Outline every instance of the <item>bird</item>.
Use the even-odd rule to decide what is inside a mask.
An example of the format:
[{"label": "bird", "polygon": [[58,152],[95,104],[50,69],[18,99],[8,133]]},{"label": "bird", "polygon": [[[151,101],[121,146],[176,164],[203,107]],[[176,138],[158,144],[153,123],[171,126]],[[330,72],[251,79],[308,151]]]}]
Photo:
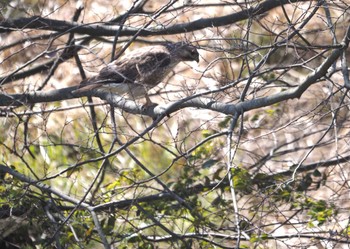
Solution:
[{"label": "bird", "polygon": [[146,97],[146,104],[143,106],[149,106],[153,104],[148,95],[148,91],[160,83],[175,67],[179,63],[185,61],[194,61],[199,62],[199,54],[195,46],[185,42],[177,42],[175,43],[167,42],[162,44],[142,47],[134,50],[120,58],[113,61],[100,70],[99,74],[81,82],[77,90],[73,91],[73,94],[94,91],[100,91],[114,93],[122,96],[127,94],[133,99]]}]

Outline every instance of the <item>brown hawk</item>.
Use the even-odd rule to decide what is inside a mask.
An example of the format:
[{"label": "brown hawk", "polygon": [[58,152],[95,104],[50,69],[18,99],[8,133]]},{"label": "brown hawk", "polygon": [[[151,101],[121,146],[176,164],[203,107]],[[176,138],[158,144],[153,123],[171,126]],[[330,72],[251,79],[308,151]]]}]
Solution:
[{"label": "brown hawk", "polygon": [[79,88],[72,93],[80,93],[88,91],[106,91],[122,95],[127,94],[134,99],[142,97],[146,98],[146,105],[152,104],[147,92],[162,81],[168,73],[172,71],[177,64],[182,61],[194,61],[199,62],[199,55],[197,49],[193,46],[189,44],[181,42],[176,43],[167,43],[159,45],[144,47],[135,50],[127,54],[123,57],[112,62],[102,69],[98,75],[90,78],[81,82]]}]

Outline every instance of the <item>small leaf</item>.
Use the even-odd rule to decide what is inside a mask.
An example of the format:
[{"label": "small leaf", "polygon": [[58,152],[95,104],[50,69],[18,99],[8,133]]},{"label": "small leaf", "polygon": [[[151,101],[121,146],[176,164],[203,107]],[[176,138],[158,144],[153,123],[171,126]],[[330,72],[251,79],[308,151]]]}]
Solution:
[{"label": "small leaf", "polygon": [[314,169],[313,176],[317,177],[321,177],[322,175],[320,171],[316,169],[315,171]]},{"label": "small leaf", "polygon": [[212,206],[217,206],[221,203],[222,199],[221,196],[219,196],[215,198],[211,203]]},{"label": "small leaf", "polygon": [[203,163],[202,168],[203,168],[206,169],[204,168],[209,168],[216,164],[218,161],[219,160],[210,159],[208,160],[207,161]]}]

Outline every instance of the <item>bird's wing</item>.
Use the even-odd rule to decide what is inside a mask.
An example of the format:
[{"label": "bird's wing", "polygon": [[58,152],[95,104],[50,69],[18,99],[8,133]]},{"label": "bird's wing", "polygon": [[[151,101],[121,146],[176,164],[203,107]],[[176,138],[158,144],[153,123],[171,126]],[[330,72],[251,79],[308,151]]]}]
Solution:
[{"label": "bird's wing", "polygon": [[160,46],[155,46],[152,48],[136,50],[128,54],[119,60],[113,61],[103,68],[98,75],[90,78],[82,82],[77,92],[95,89],[105,84],[134,83],[148,85],[151,87],[159,83],[163,79],[165,68],[171,65],[171,58],[170,53]]},{"label": "bird's wing", "polygon": [[120,72],[119,73],[124,76],[127,81],[137,83],[143,84],[147,84],[148,79],[152,77],[156,79],[158,75],[160,75],[163,68],[168,67],[171,63],[171,58],[169,53],[156,51],[151,50],[144,53],[136,54],[127,57],[120,61],[116,61],[111,67],[114,71]]}]

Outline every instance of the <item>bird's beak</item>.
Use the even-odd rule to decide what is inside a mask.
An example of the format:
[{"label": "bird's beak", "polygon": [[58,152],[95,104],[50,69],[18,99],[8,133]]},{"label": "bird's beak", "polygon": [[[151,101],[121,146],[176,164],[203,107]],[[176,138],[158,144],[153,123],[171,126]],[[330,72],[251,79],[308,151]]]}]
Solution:
[{"label": "bird's beak", "polygon": [[194,59],[198,64],[199,62],[199,55],[197,55]]}]

